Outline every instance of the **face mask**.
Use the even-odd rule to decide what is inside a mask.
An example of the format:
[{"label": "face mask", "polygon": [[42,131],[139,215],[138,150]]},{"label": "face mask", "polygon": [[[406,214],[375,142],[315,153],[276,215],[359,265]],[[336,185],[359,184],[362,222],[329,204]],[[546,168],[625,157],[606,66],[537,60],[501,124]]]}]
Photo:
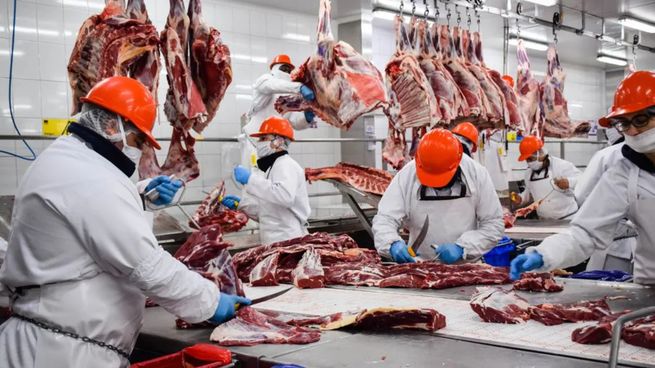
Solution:
[{"label": "face mask", "polygon": [[527,163],[528,167],[532,170],[534,171],[538,171],[542,169],[544,164],[543,161],[541,161],[535,160],[537,161],[532,161]]},{"label": "face mask", "polygon": [[625,141],[628,146],[637,152],[642,153],[655,153],[655,128],[652,128],[635,136],[625,135]]},{"label": "face mask", "polygon": [[276,66],[275,64],[271,70],[272,75],[276,78],[287,81],[291,81],[291,77],[290,74],[280,70],[279,68],[282,64],[277,64]]},{"label": "face mask", "polygon": [[121,117],[119,115],[119,128],[121,132],[122,136],[123,145],[122,152],[124,154],[133,162],[138,166],[142,153],[140,149],[128,145],[126,141],[126,135],[123,126],[123,122]]},{"label": "face mask", "polygon": [[256,143],[257,155],[259,158],[263,158],[269,156],[277,151],[275,149],[271,147],[271,141],[259,141],[257,142]]}]

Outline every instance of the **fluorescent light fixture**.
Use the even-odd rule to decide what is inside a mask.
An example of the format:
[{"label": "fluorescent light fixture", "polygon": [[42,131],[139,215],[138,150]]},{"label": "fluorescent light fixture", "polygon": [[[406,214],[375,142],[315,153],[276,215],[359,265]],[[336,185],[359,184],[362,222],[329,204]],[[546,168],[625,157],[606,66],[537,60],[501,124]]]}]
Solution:
[{"label": "fluorescent light fixture", "polygon": [[[14,111],[15,110],[27,110],[32,108],[32,105],[17,104],[13,106]],[[10,113],[10,109],[3,109],[3,113],[5,114],[9,114]]]},{"label": "fluorescent light fixture", "polygon": [[[7,56],[11,54],[10,50],[0,49],[0,55]],[[24,52],[19,50],[14,50],[14,56],[23,56],[24,54]]]},{"label": "fluorescent light fixture", "polygon": [[[525,39],[522,38],[523,44],[526,48],[535,50],[540,51],[545,51],[548,49],[548,45],[542,42]],[[517,46],[518,44],[519,39],[517,38],[510,38],[508,42],[509,44],[513,46]]]},{"label": "fluorescent light fixture", "polygon": [[251,59],[252,62],[266,64],[268,61],[266,57],[261,57],[253,56]]},{"label": "fluorescent light fixture", "polygon": [[252,90],[252,86],[244,84],[236,84],[235,87],[236,89],[244,91],[250,91]]},{"label": "fluorescent light fixture", "polygon": [[[15,31],[19,33],[36,34],[38,33],[39,35],[48,36],[59,36],[59,32],[58,31],[43,29],[38,29],[38,30],[35,28],[27,27],[16,26]],[[14,29],[13,26],[8,27],[10,30]]]},{"label": "fluorescent light fixture", "polygon": [[600,54],[597,57],[597,61],[608,64],[620,66],[626,66],[627,64],[627,60],[611,56]]},{"label": "fluorescent light fixture", "polygon": [[294,33],[285,33],[282,37],[286,39],[297,41],[308,42],[310,41],[310,37],[309,35]]},{"label": "fluorescent light fixture", "polygon": [[91,1],[88,2],[84,0],[60,0],[59,2],[65,6],[81,7],[84,8],[97,9],[102,10],[106,6],[102,3],[95,2]]},{"label": "fluorescent light fixture", "polygon": [[598,53],[604,55],[620,59],[626,59],[626,53],[624,49],[622,50],[612,50],[602,49],[598,51]]},{"label": "fluorescent light fixture", "polygon": [[374,18],[379,19],[385,20],[392,21],[394,20],[397,14],[397,13],[384,9],[374,9],[373,14]]},{"label": "fluorescent light fixture", "polygon": [[64,35],[68,37],[72,36],[74,34],[70,31],[64,31]]},{"label": "fluorescent light fixture", "polygon": [[642,31],[648,33],[655,33],[655,25],[644,21],[629,17],[624,16],[618,19],[618,21],[621,24],[626,27]]},{"label": "fluorescent light fixture", "polygon": [[252,96],[251,95],[241,94],[236,94],[236,99],[243,100],[252,100]]},{"label": "fluorescent light fixture", "polygon": [[573,103],[569,103],[568,106],[570,107],[581,108],[584,106],[581,104]]},{"label": "fluorescent light fixture", "polygon": [[526,1],[539,5],[547,7],[557,5],[558,1],[559,0],[526,0]]},{"label": "fluorescent light fixture", "polygon": [[266,57],[256,56],[252,56],[244,54],[232,54],[229,56],[233,59],[247,61],[251,61],[257,63],[267,63],[267,59]]}]

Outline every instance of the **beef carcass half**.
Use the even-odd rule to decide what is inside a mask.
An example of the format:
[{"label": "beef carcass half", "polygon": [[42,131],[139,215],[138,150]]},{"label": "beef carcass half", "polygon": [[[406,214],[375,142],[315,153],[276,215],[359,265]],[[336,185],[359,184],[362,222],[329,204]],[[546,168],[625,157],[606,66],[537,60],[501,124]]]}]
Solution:
[{"label": "beef carcass half", "polygon": [[324,280],[325,276],[321,262],[321,257],[317,250],[310,248],[305,252],[292,273],[293,284],[298,288],[322,288],[324,285]]},{"label": "beef carcass half", "polygon": [[541,86],[540,82],[536,80],[532,74],[528,55],[522,40],[519,40],[517,47],[517,74],[516,89],[518,97],[519,109],[524,128],[523,135],[535,135],[542,137],[543,126],[544,122],[542,112],[540,92]]},{"label": "beef carcass half", "polygon": [[276,110],[282,114],[291,111],[301,111],[312,110],[323,120],[329,124],[341,128],[348,129],[361,115],[379,108],[387,108],[388,102],[383,80],[381,74],[371,62],[358,53],[348,44],[342,41],[335,41],[332,34],[330,23],[331,0],[320,0],[319,19],[317,30],[318,47],[317,54],[310,57],[296,70],[292,74],[292,80],[308,85],[315,93],[315,101],[307,101],[299,95],[289,95],[279,97],[275,104]]},{"label": "beef carcass half", "polygon": [[349,328],[361,330],[391,330],[404,329],[421,330],[434,332],[446,326],[446,317],[434,309],[420,308],[372,308],[374,309],[364,310],[355,314],[339,314],[335,316],[331,316],[331,322],[321,324],[321,330],[331,330],[343,328]]},{"label": "beef carcass half", "polygon": [[189,221],[189,227],[196,228],[196,223],[202,227],[209,225],[220,225],[223,232],[234,232],[239,230],[245,226],[249,220],[246,214],[242,212],[230,209],[223,205],[221,201],[225,194],[225,189],[224,182],[220,181],[218,184],[201,203],[192,218],[196,222]]},{"label": "beef carcass half", "polygon": [[538,292],[559,292],[563,290],[563,286],[557,283],[550,272],[540,273],[526,272],[522,274],[520,279],[514,282],[514,289],[516,290]]},{"label": "beef carcass half", "polygon": [[[159,39],[156,28],[142,17],[148,18],[146,13],[140,10],[143,5],[142,0],[131,0],[128,9],[135,14],[135,18],[131,19],[125,16],[121,2],[109,1],[101,14],[91,16],[81,26],[67,67],[73,98],[72,114],[77,114],[81,109],[80,98],[84,97],[94,85],[106,78],[113,76],[127,76],[140,80],[148,87],[155,98],[159,74],[159,66],[158,55]],[[133,10],[139,8],[139,12]]]},{"label": "beef carcass half", "polygon": [[224,346],[251,346],[259,344],[306,344],[315,342],[320,340],[320,332],[303,327],[295,326],[273,317],[258,311],[250,307],[243,307],[238,310],[235,318],[216,327],[210,336],[210,340]]},{"label": "beef carcass half", "polygon": [[553,325],[557,325],[568,322],[572,323],[582,321],[597,321],[606,316],[611,314],[610,307],[605,299],[590,301],[584,301],[568,304],[541,304],[534,306],[530,306],[529,310],[530,318],[548,326]]},{"label": "beef carcass half", "polygon": [[310,168],[305,169],[306,180],[310,182],[320,180],[332,179],[349,185],[358,190],[368,193],[382,195],[394,176],[385,170],[376,169],[342,162],[333,167],[328,167],[312,169]]},{"label": "beef carcass half", "polygon": [[515,292],[497,288],[487,288],[473,295],[471,300],[470,305],[474,312],[478,314],[482,320],[486,322],[512,324],[522,323],[526,321],[530,318],[528,311],[529,305],[527,301],[519,296]]}]

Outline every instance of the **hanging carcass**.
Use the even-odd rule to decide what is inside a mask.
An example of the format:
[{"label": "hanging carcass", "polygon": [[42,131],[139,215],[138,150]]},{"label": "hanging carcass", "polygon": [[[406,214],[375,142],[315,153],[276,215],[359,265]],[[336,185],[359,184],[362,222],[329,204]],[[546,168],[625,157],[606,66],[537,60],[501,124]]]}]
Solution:
[{"label": "hanging carcass", "polygon": [[540,94],[540,82],[533,77],[529,60],[528,55],[522,40],[519,40],[517,46],[517,79],[516,88],[519,106],[519,110],[524,129],[523,135],[533,135],[542,136],[543,126],[543,118]]}]

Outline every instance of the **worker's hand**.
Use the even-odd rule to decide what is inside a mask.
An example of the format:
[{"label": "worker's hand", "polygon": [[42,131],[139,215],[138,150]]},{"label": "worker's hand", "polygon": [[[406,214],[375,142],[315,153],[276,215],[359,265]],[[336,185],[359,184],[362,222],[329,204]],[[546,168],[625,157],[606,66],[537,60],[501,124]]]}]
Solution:
[{"label": "worker's hand", "polygon": [[435,251],[438,257],[443,263],[450,264],[454,263],[463,258],[464,251],[462,247],[456,244],[452,243],[445,243],[447,244],[442,244],[437,247]]},{"label": "worker's hand", "polygon": [[240,197],[233,195],[227,195],[222,199],[221,204],[222,204],[230,209],[235,210],[237,209],[239,204],[241,200]]},{"label": "worker's hand", "polygon": [[569,182],[567,178],[559,177],[561,178],[555,178],[554,180],[554,184],[560,189],[565,190],[569,189]]},{"label": "worker's hand", "polygon": [[510,195],[510,199],[513,205],[519,206],[522,202],[522,199],[520,195],[519,194],[515,192],[511,192]]},{"label": "worker's hand", "polygon": [[309,101],[311,101],[315,100],[315,95],[311,88],[305,85],[302,85],[300,88],[300,93],[303,97],[305,99]]},{"label": "worker's hand", "polygon": [[233,318],[236,314],[237,306],[246,306],[251,304],[252,302],[250,299],[236,295],[220,293],[218,306],[212,318],[209,319],[209,321],[214,323],[219,324],[223,323]]},{"label": "worker's hand", "polygon": [[145,191],[147,193],[154,189],[158,192],[159,196],[156,200],[152,201],[152,203],[158,206],[170,204],[175,196],[175,195],[182,185],[182,182],[179,180],[172,180],[167,176],[157,176],[151,180],[149,184],[146,186]]},{"label": "worker's hand", "polygon": [[315,117],[315,113],[314,112],[310,110],[306,110],[305,112],[304,110],[304,115],[305,119],[308,123],[312,123],[313,122]]},{"label": "worker's hand", "polygon": [[250,170],[240,165],[239,165],[234,168],[234,177],[237,182],[244,185],[248,183],[251,174]]},{"label": "worker's hand", "polygon": [[535,251],[536,252],[525,253],[518,256],[512,260],[510,268],[510,278],[513,280],[518,280],[523,272],[530,271],[539,268],[543,266],[543,258],[541,254]]},{"label": "worker's hand", "polygon": [[408,247],[403,240],[398,240],[391,244],[390,253],[393,260],[398,263],[416,263],[415,259],[409,254]]}]

